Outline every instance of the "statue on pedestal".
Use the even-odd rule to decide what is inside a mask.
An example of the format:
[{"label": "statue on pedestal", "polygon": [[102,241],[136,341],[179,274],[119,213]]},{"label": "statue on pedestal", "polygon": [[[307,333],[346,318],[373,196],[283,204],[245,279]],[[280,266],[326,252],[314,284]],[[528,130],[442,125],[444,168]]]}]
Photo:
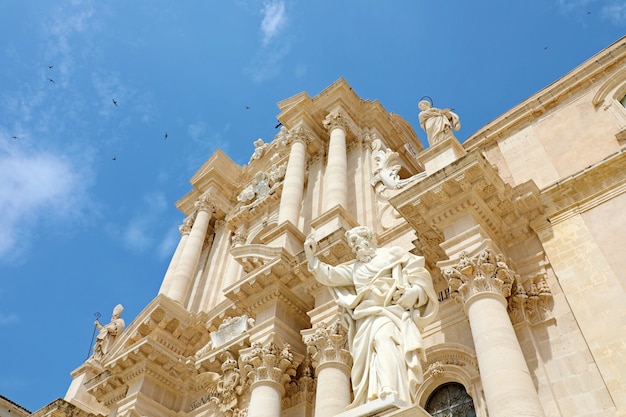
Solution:
[{"label": "statue on pedestal", "polygon": [[418,386],[424,381],[421,362],[426,360],[421,334],[423,327],[433,321],[438,311],[438,302],[430,274],[424,267],[425,261],[423,257],[414,255],[399,247],[377,248],[374,234],[368,227],[360,226],[349,230],[346,234],[348,243],[356,255],[356,260],[336,266],[325,264],[316,257],[317,243],[311,235],[303,242],[309,270],[320,283],[329,286],[339,306],[345,308],[345,318],[347,322],[349,348],[354,359],[351,374],[354,398],[348,409],[391,395],[411,404],[415,403]]},{"label": "statue on pedestal", "polygon": [[422,111],[418,114],[420,125],[426,133],[429,145],[432,146],[450,137],[454,137],[452,131],[456,131],[460,129],[460,121],[459,116],[447,108],[443,109],[434,108],[428,100],[420,100],[417,107]]}]

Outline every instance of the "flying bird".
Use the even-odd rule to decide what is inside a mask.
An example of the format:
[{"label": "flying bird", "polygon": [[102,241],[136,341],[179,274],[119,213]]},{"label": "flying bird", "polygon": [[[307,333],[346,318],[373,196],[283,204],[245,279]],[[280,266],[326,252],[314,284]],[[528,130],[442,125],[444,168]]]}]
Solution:
[{"label": "flying bird", "polygon": [[112,99],[113,104],[116,106],[118,106],[118,102],[114,99]]},{"label": "flying bird", "polygon": [[19,139],[19,137],[14,135],[15,136],[11,136],[12,139]]},{"label": "flying bird", "polygon": [[280,121],[275,127],[276,129],[280,127],[281,125],[282,127],[282,123]]},{"label": "flying bird", "polygon": [[249,110],[250,108],[250,106],[245,106],[246,110]]},{"label": "flying bird", "polygon": [[117,159],[115,156],[111,159],[114,161]]},{"label": "flying bird", "polygon": [[51,83],[55,83],[55,81],[51,78],[48,77],[48,79]]},{"label": "flying bird", "polygon": [[166,131],[164,135],[164,139],[165,141],[168,137],[168,133]]},{"label": "flying bird", "polygon": [[52,65],[49,65],[48,68],[51,69],[55,66]]}]

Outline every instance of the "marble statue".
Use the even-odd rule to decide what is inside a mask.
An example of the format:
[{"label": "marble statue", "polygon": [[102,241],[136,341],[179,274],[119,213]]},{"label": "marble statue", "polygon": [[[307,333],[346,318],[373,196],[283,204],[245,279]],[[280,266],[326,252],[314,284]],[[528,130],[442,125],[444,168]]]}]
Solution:
[{"label": "marble statue", "polygon": [[429,145],[432,146],[440,142],[449,137],[453,136],[452,130],[456,131],[460,129],[460,120],[457,114],[456,114],[449,109],[443,109],[433,108],[430,102],[426,100],[421,100],[418,104],[418,108],[422,111],[418,114],[420,125],[426,133]]},{"label": "marble statue", "polygon": [[377,248],[374,234],[368,227],[360,226],[347,231],[346,236],[349,244],[356,256],[355,260],[336,266],[325,264],[316,257],[317,243],[312,236],[307,237],[304,246],[309,270],[320,283],[329,286],[339,306],[344,308],[348,334],[349,347],[353,360],[351,375],[354,397],[349,409],[392,394],[401,400],[414,405],[419,384],[423,381],[422,361],[426,360],[420,331],[435,318],[438,311],[438,302],[430,273],[424,268],[425,262],[423,257],[414,255],[399,247]]},{"label": "marble statue", "polygon": [[99,331],[96,339],[96,343],[94,349],[93,358],[98,361],[101,361],[104,356],[109,350],[117,336],[122,332],[125,326],[124,320],[120,317],[124,307],[119,303],[113,310],[111,322],[103,326],[97,319],[94,324]]}]

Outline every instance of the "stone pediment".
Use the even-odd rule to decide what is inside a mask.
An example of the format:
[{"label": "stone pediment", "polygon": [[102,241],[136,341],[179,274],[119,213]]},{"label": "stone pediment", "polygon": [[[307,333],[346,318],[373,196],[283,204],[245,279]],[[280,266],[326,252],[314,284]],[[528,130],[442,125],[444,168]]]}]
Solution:
[{"label": "stone pediment", "polygon": [[210,336],[206,324],[208,317],[205,313],[196,314],[188,312],[178,303],[163,295],[158,295],[135,319],[131,324],[118,338],[112,350],[106,356],[103,362],[107,363],[135,348],[143,340],[148,337],[158,341],[173,353],[186,356],[192,355],[209,341]]}]

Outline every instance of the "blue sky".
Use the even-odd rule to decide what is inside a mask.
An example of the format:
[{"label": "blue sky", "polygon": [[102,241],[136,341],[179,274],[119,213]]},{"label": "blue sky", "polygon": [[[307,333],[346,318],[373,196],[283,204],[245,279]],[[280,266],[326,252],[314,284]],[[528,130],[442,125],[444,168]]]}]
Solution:
[{"label": "blue sky", "polygon": [[124,304],[127,326],[156,293],[179,237],[178,227],[183,218],[173,204],[190,190],[189,178],[218,147],[239,164],[247,164],[256,138],[271,141],[276,133],[277,102],[306,90],[312,97],[343,76],[361,98],[380,101],[387,110],[405,117],[425,143],[425,135],[417,121],[417,103],[421,96],[431,96],[436,107],[453,107],[461,119],[461,140],[622,37],[626,31],[626,5],[616,0],[445,1],[393,0],[244,1],[0,0],[0,317],[0,394],[33,411],[66,394],[71,374],[88,356],[95,311],[107,322],[116,303]]}]

